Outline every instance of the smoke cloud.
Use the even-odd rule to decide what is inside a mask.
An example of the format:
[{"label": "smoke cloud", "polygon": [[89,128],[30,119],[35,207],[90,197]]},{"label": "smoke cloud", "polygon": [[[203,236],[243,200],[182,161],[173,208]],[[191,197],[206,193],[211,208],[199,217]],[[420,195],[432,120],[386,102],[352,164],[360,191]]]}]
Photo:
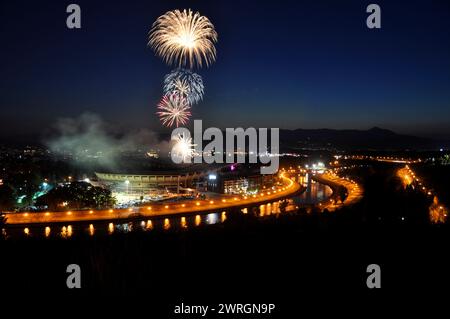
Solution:
[{"label": "smoke cloud", "polygon": [[156,133],[146,129],[138,129],[125,133],[117,132],[117,129],[109,125],[96,114],[89,113],[85,113],[76,118],[62,118],[58,120],[54,128],[53,137],[48,139],[45,143],[53,153],[69,155],[77,162],[84,163],[90,159],[101,165],[106,167],[113,168],[117,166],[119,158],[124,155],[131,152],[144,154],[151,150],[159,151],[159,154],[165,157],[169,150],[169,142],[160,141]]}]

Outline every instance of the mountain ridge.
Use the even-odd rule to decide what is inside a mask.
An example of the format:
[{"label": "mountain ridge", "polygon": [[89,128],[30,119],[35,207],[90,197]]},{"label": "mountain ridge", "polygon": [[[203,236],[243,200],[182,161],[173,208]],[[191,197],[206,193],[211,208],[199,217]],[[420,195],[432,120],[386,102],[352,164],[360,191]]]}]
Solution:
[{"label": "mountain ridge", "polygon": [[314,129],[304,129],[300,128],[292,130],[280,129],[280,144],[285,147],[301,148],[308,147],[333,147],[343,149],[377,149],[406,150],[410,149],[419,150],[435,150],[444,147],[449,147],[450,141],[439,140],[411,135],[399,134],[390,130],[377,127],[373,127],[367,130],[347,129],[330,129],[326,128]]}]

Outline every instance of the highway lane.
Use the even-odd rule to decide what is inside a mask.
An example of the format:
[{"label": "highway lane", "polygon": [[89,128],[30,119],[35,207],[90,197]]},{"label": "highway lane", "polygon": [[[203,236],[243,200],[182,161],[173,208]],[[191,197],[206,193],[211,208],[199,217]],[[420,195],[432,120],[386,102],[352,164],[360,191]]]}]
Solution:
[{"label": "highway lane", "polygon": [[333,211],[340,207],[354,204],[361,200],[363,196],[364,192],[363,187],[355,182],[344,178],[340,177],[333,173],[326,173],[315,177],[316,180],[324,184],[334,187],[341,186],[347,188],[348,195],[344,202],[337,202],[332,199],[323,203],[319,206],[323,209],[327,208],[329,211]]}]

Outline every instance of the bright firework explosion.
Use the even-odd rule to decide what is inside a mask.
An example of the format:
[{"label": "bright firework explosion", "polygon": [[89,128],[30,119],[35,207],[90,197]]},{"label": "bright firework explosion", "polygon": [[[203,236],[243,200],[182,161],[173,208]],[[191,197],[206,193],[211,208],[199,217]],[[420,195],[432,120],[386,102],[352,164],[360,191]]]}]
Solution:
[{"label": "bright firework explosion", "polygon": [[173,71],[169,74],[165,76],[164,81],[164,94],[177,94],[186,98],[191,106],[203,99],[204,89],[203,81],[201,76],[189,70],[183,69],[178,69]]},{"label": "bright firework explosion", "polygon": [[182,162],[188,163],[193,156],[194,155],[193,148],[195,146],[192,142],[192,138],[179,134],[174,138],[173,139],[175,140],[175,144],[171,150],[171,154],[172,158],[177,158]]},{"label": "bright firework explosion", "polygon": [[185,98],[177,94],[164,95],[158,106],[159,111],[157,112],[163,124],[170,127],[174,125],[178,127],[180,124],[185,125],[191,115],[190,110],[190,106]]},{"label": "bright firework explosion", "polygon": [[201,16],[199,12],[193,13],[192,9],[182,11],[178,10],[168,11],[157,19],[154,23],[151,30],[148,43],[163,60],[170,65],[174,64],[180,66],[189,65],[191,69],[195,65],[201,67],[204,61],[208,67],[216,59],[216,50],[214,45],[217,41],[217,34],[213,25],[207,17]]}]

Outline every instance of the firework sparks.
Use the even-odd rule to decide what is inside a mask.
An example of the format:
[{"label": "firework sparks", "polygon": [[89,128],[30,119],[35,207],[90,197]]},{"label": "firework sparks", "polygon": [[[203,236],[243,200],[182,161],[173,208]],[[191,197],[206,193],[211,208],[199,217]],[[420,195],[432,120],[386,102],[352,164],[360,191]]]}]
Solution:
[{"label": "firework sparks", "polygon": [[190,90],[189,85],[186,80],[176,79],[174,82],[174,88],[173,93],[178,94],[183,96],[187,96],[189,94]]},{"label": "firework sparks", "polygon": [[175,137],[174,136],[175,143],[173,147],[171,152],[172,152],[171,156],[177,158],[181,161],[185,163],[189,163],[194,154],[194,150],[193,147],[195,146],[192,142],[192,138],[191,138],[180,134]]},{"label": "firework sparks", "polygon": [[191,9],[187,10],[182,11],[178,10],[170,11],[159,17],[154,23],[150,32],[148,43],[163,60],[170,65],[175,65],[182,66],[189,65],[191,68],[195,66],[201,67],[204,62],[208,66],[215,61],[216,55],[216,50],[214,45],[217,41],[217,34],[213,25],[207,17],[201,15],[198,12],[194,13]]},{"label": "firework sparks", "polygon": [[191,114],[190,111],[190,107],[186,99],[180,95],[174,94],[164,96],[158,105],[158,114],[163,124],[169,127],[174,125],[178,127],[178,126],[186,124]]},{"label": "firework sparks", "polygon": [[177,94],[186,98],[189,104],[193,105],[197,103],[202,100],[204,92],[204,88],[203,81],[201,76],[189,70],[183,69],[177,69],[165,76],[164,81],[164,94]]}]

